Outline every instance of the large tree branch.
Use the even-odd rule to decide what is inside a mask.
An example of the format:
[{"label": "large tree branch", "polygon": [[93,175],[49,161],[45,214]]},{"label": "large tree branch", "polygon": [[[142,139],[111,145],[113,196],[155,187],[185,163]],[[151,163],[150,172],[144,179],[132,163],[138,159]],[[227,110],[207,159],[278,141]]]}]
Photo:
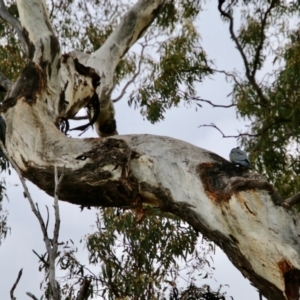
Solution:
[{"label": "large tree branch", "polygon": [[144,135],[102,139],[72,139],[65,137],[52,123],[41,117],[43,124],[34,123],[37,115],[36,111],[22,101],[17,106],[10,109],[5,115],[18,121],[14,131],[9,133],[7,147],[9,153],[21,168],[23,176],[29,179],[49,194],[53,196],[54,184],[53,163],[61,170],[65,165],[65,175],[59,194],[60,199],[82,206],[104,206],[135,207],[137,197],[143,202],[160,207],[163,210],[176,214],[221,247],[240,271],[269,299],[291,299],[286,296],[285,291],[291,289],[290,282],[295,281],[295,271],[300,270],[299,216],[276,205],[279,198],[270,184],[256,174],[246,173],[217,155],[180,141],[169,138]]},{"label": "large tree branch", "polygon": [[96,52],[92,53],[87,62],[87,65],[94,68],[101,78],[101,84],[98,92],[100,104],[100,114],[95,125],[96,130],[99,136],[107,136],[106,131],[111,131],[114,124],[114,111],[113,104],[110,97],[114,86],[113,82],[114,74],[116,67],[122,58],[130,48],[144,33],[151,24],[159,12],[165,0],[155,0],[151,1],[145,0],[139,0],[125,15],[119,25],[105,42]]},{"label": "large tree branch", "polygon": [[45,6],[45,2],[40,0],[18,0],[17,2],[21,23],[23,27],[23,31],[27,38],[27,43],[29,50],[29,61],[10,92],[7,96],[3,104],[4,110],[11,106],[15,105],[15,101],[21,98],[29,104],[37,102],[41,109],[47,109],[48,113],[54,118],[58,115],[58,101],[60,90],[60,66],[61,62],[60,57],[60,48],[59,43],[51,27],[47,14],[47,10]]},{"label": "large tree branch", "polygon": [[[122,58],[130,48],[144,33],[154,20],[165,0],[157,0],[153,1],[143,0],[139,0],[124,16],[118,26],[112,33],[103,45],[96,51],[90,55],[77,51],[70,52],[70,57],[63,61],[62,69],[63,77],[62,94],[63,102],[60,106],[60,117],[67,118],[73,118],[80,109],[90,104],[93,108],[93,122],[98,135],[103,137],[117,134],[115,118],[115,112],[111,95],[112,90],[114,86],[114,74],[116,67]],[[93,78],[90,84],[86,85],[86,74],[83,74],[80,65],[88,66],[91,70],[95,70],[99,78],[97,81],[95,75],[89,75]],[[78,74],[74,78],[73,74]],[[95,109],[98,104],[99,109]],[[72,63],[73,58],[75,63]],[[82,75],[85,77],[84,81]]]}]

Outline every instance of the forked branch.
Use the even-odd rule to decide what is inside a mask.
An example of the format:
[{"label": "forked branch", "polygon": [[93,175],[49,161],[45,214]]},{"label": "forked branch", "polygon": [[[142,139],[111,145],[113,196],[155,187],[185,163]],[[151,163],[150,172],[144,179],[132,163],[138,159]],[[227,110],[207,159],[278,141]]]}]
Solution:
[{"label": "forked branch", "polygon": [[[268,102],[266,97],[256,81],[255,77],[257,65],[258,63],[258,59],[261,53],[262,47],[264,40],[264,32],[265,28],[262,28],[262,32],[261,34],[262,36],[260,45],[257,47],[256,52],[255,61],[256,65],[255,67],[251,72],[250,64],[249,60],[248,60],[245,52],[238,38],[235,33],[234,28],[234,19],[231,13],[224,10],[223,7],[225,0],[219,0],[218,3],[218,9],[221,15],[222,16],[229,21],[229,29],[230,35],[236,46],[242,58],[245,69],[245,73],[247,78],[249,82],[253,87],[257,94],[261,100],[262,103],[265,104]],[[264,20],[264,24],[263,24],[265,27],[266,20]],[[269,12],[266,14],[266,18],[268,16]],[[271,6],[270,10],[273,7]]]},{"label": "forked branch", "polygon": [[191,97],[191,99],[195,101],[208,103],[210,105],[215,108],[230,108],[236,106],[236,104],[231,103],[233,104],[224,105],[216,104],[209,100],[198,97]]},{"label": "forked branch", "polygon": [[225,135],[221,129],[214,124],[205,124],[198,126],[198,128],[203,127],[212,127],[219,131],[222,135],[223,138],[239,138],[243,136],[252,137],[257,137],[261,136],[274,126],[280,123],[287,123],[292,121],[288,119],[279,119],[261,129],[261,131],[255,134],[247,133],[240,133],[237,135]]},{"label": "forked branch", "polygon": [[54,300],[60,300],[61,298],[60,288],[58,283],[55,278],[55,261],[58,254],[58,242],[60,223],[59,209],[58,200],[58,196],[59,188],[63,178],[63,171],[59,178],[57,168],[55,165],[55,186],[54,199],[55,221],[53,236],[53,240],[49,238],[47,230],[47,226],[44,221],[37,205],[34,203],[26,183],[22,175],[20,170],[12,158],[10,158],[1,140],[0,142],[0,146],[3,152],[6,156],[16,171],[19,177],[25,192],[25,196],[28,200],[30,204],[32,210],[39,222],[41,229],[43,233],[45,245],[48,253],[49,259],[49,281],[51,288]]}]

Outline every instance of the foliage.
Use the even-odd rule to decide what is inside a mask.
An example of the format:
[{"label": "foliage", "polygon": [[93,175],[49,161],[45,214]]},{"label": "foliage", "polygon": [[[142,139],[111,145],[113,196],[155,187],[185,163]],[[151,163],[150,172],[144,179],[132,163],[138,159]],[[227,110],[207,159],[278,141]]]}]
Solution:
[{"label": "foliage", "polygon": [[[211,291],[209,286],[204,285],[203,287],[199,288],[192,284],[179,294],[179,292],[177,288],[173,288],[173,290],[170,296],[169,300],[225,300],[226,298],[225,293],[220,292],[221,288],[221,286],[217,292]],[[229,298],[233,299],[232,297]]]},{"label": "foliage", "polygon": [[[3,239],[6,238],[7,234],[10,230],[10,228],[7,223],[7,220],[8,212],[4,209],[3,204],[3,200],[5,195],[6,197],[5,190],[5,182],[3,179],[0,183],[0,246],[1,244]],[[3,171],[3,168],[2,169]]]},{"label": "foliage", "polygon": [[[213,73],[204,51],[201,46],[199,33],[195,27],[194,22],[200,10],[200,1],[167,1],[155,22],[156,27],[153,26],[147,33],[145,37],[145,42],[149,48],[151,45],[151,52],[143,60],[144,76],[140,76],[138,88],[131,93],[128,103],[141,108],[141,113],[152,123],[163,120],[165,111],[174,106],[178,106],[179,102],[191,103],[192,99],[196,94],[196,83],[200,82],[207,76]],[[161,41],[158,43],[147,43],[153,36],[156,37],[155,41]],[[152,55],[155,51],[156,55]]]},{"label": "foliage", "polygon": [[121,212],[120,210],[110,209],[101,210],[98,222],[98,231],[88,236],[87,245],[89,253],[89,261],[93,264],[101,264],[101,269],[99,280],[103,288],[102,295],[105,299],[114,299],[121,297],[131,296],[135,299],[160,299],[164,293],[169,287],[176,286],[176,281],[179,276],[183,276],[183,270],[187,272],[187,281],[196,280],[192,277],[196,271],[202,273],[203,266],[210,265],[207,256],[213,249],[213,245],[202,240],[198,242],[197,235],[193,228],[172,215],[163,213],[155,209],[146,208],[145,212],[146,216],[142,221],[138,221],[135,215],[129,211]]},{"label": "foliage", "polygon": [[[196,283],[202,278],[210,277],[210,272],[204,269],[210,269],[210,256],[215,248],[213,244],[199,238],[196,232],[187,224],[170,214],[163,213],[159,210],[147,207],[145,211],[145,216],[143,220],[138,220],[135,214],[131,211],[116,209],[101,209],[98,215],[96,232],[88,235],[86,239],[86,246],[88,251],[90,268],[81,264],[76,258],[77,248],[72,242],[61,243],[60,254],[58,261],[59,268],[66,271],[65,276],[59,280],[62,293],[66,299],[75,299],[77,291],[85,279],[91,283],[88,296],[103,299],[141,299],[192,299],[198,295],[203,295],[203,298],[194,299],[225,299],[225,293],[211,291],[209,286],[196,287]],[[46,299],[51,299],[51,291],[48,284],[48,254],[38,255],[40,262],[39,271],[45,270],[45,280],[40,284],[44,287]],[[178,279],[186,284],[179,284],[185,288],[178,292]],[[91,269],[94,264],[94,269],[99,270],[96,275]]]},{"label": "foliage", "polygon": [[[295,1],[283,3],[275,0],[266,1],[257,0],[240,2],[238,6],[235,2],[226,2],[221,5],[219,10],[224,20],[228,25],[231,37],[238,50],[244,65],[244,75],[226,70],[229,79],[233,80],[232,102],[236,104],[238,116],[250,121],[249,131],[239,136],[240,142],[249,152],[252,164],[259,173],[265,173],[268,178],[276,187],[284,198],[288,197],[298,192],[300,188],[299,172],[300,167],[298,147],[299,143],[298,124],[299,103],[298,98],[299,74],[299,30],[297,22],[299,11],[299,3]],[[239,14],[243,17],[239,29],[232,27]]]}]

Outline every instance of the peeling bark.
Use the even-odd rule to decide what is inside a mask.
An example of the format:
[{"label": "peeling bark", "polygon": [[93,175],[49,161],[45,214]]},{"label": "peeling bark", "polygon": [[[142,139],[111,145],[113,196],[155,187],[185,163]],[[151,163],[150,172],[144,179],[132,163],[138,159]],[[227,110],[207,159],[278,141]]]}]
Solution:
[{"label": "peeling bark", "polygon": [[282,200],[273,187],[259,174],[245,172],[217,155],[184,142],[166,137],[139,135],[81,139],[67,137],[58,128],[61,121],[75,116],[78,110],[92,101],[99,101],[100,113],[96,122],[99,135],[106,136],[116,133],[113,105],[110,96],[113,85],[113,72],[121,58],[151,23],[164,1],[140,0],[124,17],[122,22],[99,50],[89,56],[74,52],[61,56],[58,42],[49,23],[44,1],[34,0],[17,0],[21,21],[30,51],[30,60],[4,101],[1,112],[7,124],[6,147],[9,156],[18,166],[24,176],[52,196],[55,189],[54,167],[60,172],[64,168],[64,178],[58,194],[60,200],[83,206],[110,206],[134,208],[143,203],[151,204],[180,217],[222,248],[234,264],[260,291],[269,300],[293,299],[298,296],[300,269],[299,216],[291,210],[287,211],[280,204]]}]

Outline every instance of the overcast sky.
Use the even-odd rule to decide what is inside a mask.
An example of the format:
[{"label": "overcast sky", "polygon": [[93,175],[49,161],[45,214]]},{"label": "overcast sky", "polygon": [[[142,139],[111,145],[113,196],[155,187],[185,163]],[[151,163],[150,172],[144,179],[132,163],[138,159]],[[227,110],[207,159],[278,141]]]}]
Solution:
[{"label": "overcast sky", "polygon": [[[222,129],[226,134],[236,134],[238,130],[243,129],[246,123],[236,119],[235,109],[228,109],[212,108],[204,103],[202,108],[195,111],[195,107],[189,108],[181,106],[167,112],[164,121],[154,125],[143,119],[138,111],[128,107],[126,95],[123,100],[116,104],[116,117],[119,134],[145,133],[170,136],[209,150],[227,159],[231,149],[237,146],[235,139],[223,139],[219,132],[211,128],[198,128],[199,125],[214,123]],[[42,234],[37,221],[30,209],[28,202],[23,196],[23,192],[18,179],[13,172],[11,176],[1,175],[5,177],[7,184],[7,192],[9,201],[5,203],[5,207],[9,212],[8,222],[12,229],[11,233],[4,241],[0,248],[0,299],[10,299],[9,291],[15,281],[19,269],[23,267],[23,276],[15,292],[17,300],[30,299],[24,294],[27,290],[39,298],[41,294],[39,286],[44,274],[38,271],[38,259],[32,252],[32,248],[39,253],[45,252]],[[205,6],[205,10],[201,15],[198,26],[201,33],[203,46],[209,56],[219,68],[242,70],[241,58],[235,49],[229,37],[227,25],[221,22],[215,3],[212,1]],[[228,284],[230,288],[223,288],[236,300],[249,300],[258,299],[258,293],[230,262],[219,248],[214,258],[214,279],[204,283],[208,283],[216,288],[221,284]],[[85,235],[92,231],[91,226],[95,225],[95,209],[80,211],[78,206],[60,202],[61,220],[61,230],[60,234],[61,240],[72,239],[82,251],[83,245],[78,242]],[[221,75],[206,80],[199,88],[197,95],[220,104],[227,104],[231,101],[227,97],[230,91],[230,87]],[[29,183],[32,195],[45,215],[45,205],[52,209],[52,199],[36,187]],[[95,132],[91,130],[84,136],[96,136]],[[83,254],[80,256],[83,261],[87,259]]]}]

